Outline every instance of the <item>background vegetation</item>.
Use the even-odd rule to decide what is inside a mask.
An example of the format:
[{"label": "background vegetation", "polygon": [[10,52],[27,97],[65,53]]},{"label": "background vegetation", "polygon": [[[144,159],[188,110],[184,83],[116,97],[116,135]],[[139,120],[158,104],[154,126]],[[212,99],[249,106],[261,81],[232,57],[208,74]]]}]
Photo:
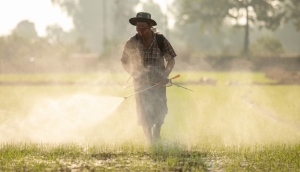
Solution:
[{"label": "background vegetation", "polygon": [[189,66],[195,64],[203,64],[191,68],[198,70],[209,70],[202,65],[209,64],[212,69],[220,69],[214,67],[214,57],[221,58],[229,62],[233,57],[250,61],[264,57],[272,58],[285,57],[297,58],[300,51],[299,14],[299,2],[295,0],[278,0],[274,1],[266,0],[261,1],[251,0],[225,0],[219,1],[197,0],[190,0],[186,1],[176,0],[169,2],[166,10],[162,10],[154,1],[142,1],[134,0],[126,1],[115,0],[111,1],[83,0],[76,1],[62,0],[52,0],[53,4],[59,6],[73,19],[74,27],[71,31],[66,32],[58,24],[47,26],[47,37],[38,37],[34,23],[26,20],[20,22],[11,33],[0,37],[0,57],[1,61],[0,68],[1,72],[34,72],[88,70],[98,70],[108,63],[115,64],[109,68],[113,70],[121,70],[121,66],[117,63],[111,63],[119,60],[126,40],[135,34],[135,28],[128,23],[128,19],[135,16],[137,7],[143,11],[149,11],[158,24],[157,29],[170,40],[178,55],[178,64],[185,64],[176,66],[181,69],[190,69]]}]

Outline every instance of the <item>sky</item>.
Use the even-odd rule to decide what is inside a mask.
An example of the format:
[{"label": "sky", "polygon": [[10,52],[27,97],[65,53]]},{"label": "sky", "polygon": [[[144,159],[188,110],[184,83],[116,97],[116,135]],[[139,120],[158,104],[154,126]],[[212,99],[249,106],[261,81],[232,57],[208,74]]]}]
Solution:
[{"label": "sky", "polygon": [[[11,33],[11,32],[21,20],[28,20],[34,23],[39,36],[45,36],[46,34],[45,32],[47,25],[58,24],[66,31],[67,31],[73,28],[72,19],[57,6],[52,5],[51,0],[0,0],[0,35],[7,35]],[[153,0],[161,6],[163,12],[165,12],[167,8],[166,7],[166,3],[170,3],[174,0]],[[143,2],[144,0],[140,0]]]},{"label": "sky", "polygon": [[28,20],[34,23],[39,36],[45,36],[45,32],[47,25],[58,24],[66,31],[70,30],[73,26],[72,19],[67,16],[67,14],[60,10],[59,6],[53,6],[50,0],[0,0],[0,35],[6,35],[11,33],[11,32],[21,20]]}]

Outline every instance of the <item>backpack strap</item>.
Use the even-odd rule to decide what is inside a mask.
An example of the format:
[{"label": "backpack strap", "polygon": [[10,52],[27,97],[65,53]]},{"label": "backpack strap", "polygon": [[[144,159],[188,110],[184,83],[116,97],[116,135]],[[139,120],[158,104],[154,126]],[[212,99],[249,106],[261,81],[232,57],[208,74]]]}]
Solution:
[{"label": "backpack strap", "polygon": [[156,35],[157,43],[162,55],[164,55],[163,49],[164,47],[164,39],[165,39],[163,35],[164,34],[160,34],[156,33]]},{"label": "backpack strap", "polygon": [[[165,36],[164,38],[163,34],[160,34],[156,33],[156,37],[157,43],[162,55],[164,55],[163,49],[164,47],[164,42]],[[136,40],[138,40],[138,34],[135,35]]]}]

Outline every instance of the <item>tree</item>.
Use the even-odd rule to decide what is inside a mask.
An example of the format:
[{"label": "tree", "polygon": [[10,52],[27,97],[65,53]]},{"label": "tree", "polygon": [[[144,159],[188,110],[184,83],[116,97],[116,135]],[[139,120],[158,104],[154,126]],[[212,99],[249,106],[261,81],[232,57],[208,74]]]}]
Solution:
[{"label": "tree", "polygon": [[13,31],[13,33],[14,33],[20,36],[30,39],[34,39],[38,38],[37,32],[35,28],[35,24],[27,20],[22,20],[24,21],[19,22]]},{"label": "tree", "polygon": [[76,0],[78,1],[70,0],[52,0],[52,3],[59,6],[73,19],[75,30],[77,37],[82,37],[87,40],[87,44],[93,51],[99,52],[104,50],[105,43],[110,41],[105,41],[105,39],[114,39],[126,35],[128,28],[128,19],[134,14],[133,10],[135,6],[140,0],[128,0],[124,1],[118,0]]},{"label": "tree", "polygon": [[[285,50],[286,53],[297,54],[295,53],[300,54],[300,34],[299,30],[297,33],[297,27],[296,29],[292,22],[289,22],[285,24],[273,33],[273,36],[279,38],[283,44],[285,48],[286,52]],[[272,34],[272,33],[268,33],[271,34]]]},{"label": "tree", "polygon": [[247,56],[248,54],[250,25],[257,25],[261,28],[266,28],[272,30],[276,30],[284,20],[286,15],[284,0],[184,0],[182,6],[183,6],[181,10],[182,18],[187,24],[192,22],[199,21],[202,28],[206,27],[210,25],[214,26],[217,31],[224,22],[230,23],[236,27],[242,27],[245,29],[244,44],[244,55]]},{"label": "tree", "polygon": [[46,30],[47,36],[50,42],[54,43],[56,42],[60,42],[64,34],[65,34],[62,28],[62,27],[57,24],[53,24],[55,25],[51,25],[47,26]]},{"label": "tree", "polygon": [[288,14],[287,21],[292,21],[297,31],[300,31],[300,1],[298,0],[291,0],[287,3],[286,8],[288,10]]}]

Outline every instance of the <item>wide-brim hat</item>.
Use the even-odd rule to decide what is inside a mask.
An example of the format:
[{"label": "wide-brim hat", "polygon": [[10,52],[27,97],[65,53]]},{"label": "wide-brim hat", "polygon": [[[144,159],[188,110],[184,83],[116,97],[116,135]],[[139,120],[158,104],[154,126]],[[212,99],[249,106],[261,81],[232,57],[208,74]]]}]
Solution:
[{"label": "wide-brim hat", "polygon": [[132,25],[136,26],[136,23],[139,22],[148,22],[152,23],[152,26],[156,26],[157,24],[155,20],[151,19],[151,14],[146,12],[140,12],[138,13],[137,13],[136,17],[132,18],[129,19],[129,21]]}]

